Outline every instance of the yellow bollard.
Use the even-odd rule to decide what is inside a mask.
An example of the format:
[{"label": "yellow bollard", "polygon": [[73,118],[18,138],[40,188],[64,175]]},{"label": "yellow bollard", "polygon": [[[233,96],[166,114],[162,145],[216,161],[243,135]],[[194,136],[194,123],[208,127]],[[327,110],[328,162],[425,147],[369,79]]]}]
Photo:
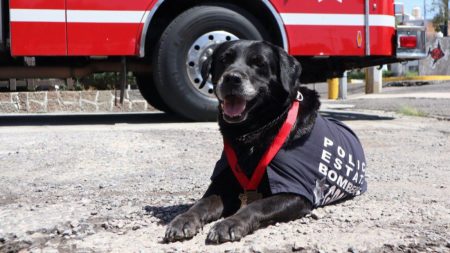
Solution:
[{"label": "yellow bollard", "polygon": [[336,100],[338,98],[339,86],[339,79],[337,78],[327,79],[328,85],[328,99]]}]

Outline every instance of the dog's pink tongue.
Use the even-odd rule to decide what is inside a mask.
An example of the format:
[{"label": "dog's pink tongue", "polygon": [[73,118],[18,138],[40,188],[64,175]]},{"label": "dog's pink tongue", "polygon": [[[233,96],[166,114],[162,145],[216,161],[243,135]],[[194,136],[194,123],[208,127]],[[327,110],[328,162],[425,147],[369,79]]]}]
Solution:
[{"label": "dog's pink tongue", "polygon": [[223,104],[223,110],[224,114],[230,117],[234,117],[239,116],[243,113],[246,107],[246,102],[244,98],[236,96],[230,96],[226,98],[225,97]]}]

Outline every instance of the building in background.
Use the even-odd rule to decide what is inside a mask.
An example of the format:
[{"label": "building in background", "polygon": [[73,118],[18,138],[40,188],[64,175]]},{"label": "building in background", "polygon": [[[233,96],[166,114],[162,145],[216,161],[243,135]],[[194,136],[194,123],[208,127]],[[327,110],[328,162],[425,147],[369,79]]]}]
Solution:
[{"label": "building in background", "polygon": [[412,9],[412,13],[411,14],[413,18],[414,16],[414,19],[423,19],[422,15],[421,14],[421,8],[419,7],[415,7]]}]

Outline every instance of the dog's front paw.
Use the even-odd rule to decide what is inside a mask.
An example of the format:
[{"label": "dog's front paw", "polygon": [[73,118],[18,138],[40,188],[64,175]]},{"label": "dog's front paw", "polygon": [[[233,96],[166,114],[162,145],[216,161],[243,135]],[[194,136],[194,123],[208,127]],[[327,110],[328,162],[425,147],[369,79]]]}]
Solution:
[{"label": "dog's front paw", "polygon": [[195,215],[187,214],[181,214],[174,219],[168,226],[164,238],[164,242],[170,242],[179,241],[192,238],[194,236],[199,232],[202,227],[202,223],[201,223],[199,218]]},{"label": "dog's front paw", "polygon": [[250,232],[249,225],[244,221],[238,218],[234,217],[230,217],[214,225],[209,232],[207,236],[206,242],[211,244],[215,244],[222,243],[230,241],[238,241]]}]

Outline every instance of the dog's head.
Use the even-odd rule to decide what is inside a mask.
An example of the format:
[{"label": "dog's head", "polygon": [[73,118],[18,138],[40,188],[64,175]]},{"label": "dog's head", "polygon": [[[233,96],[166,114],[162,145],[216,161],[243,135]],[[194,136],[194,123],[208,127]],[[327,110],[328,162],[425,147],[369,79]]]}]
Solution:
[{"label": "dog's head", "polygon": [[275,114],[276,108],[280,109],[285,108],[292,100],[299,85],[298,80],[301,73],[301,68],[296,59],[289,55],[281,48],[266,42],[256,41],[247,41],[241,40],[222,43],[215,49],[213,55],[202,64],[202,71],[203,83],[210,79],[213,84],[215,94],[219,100],[219,107],[220,115],[226,123],[233,124],[241,123],[265,115],[271,111]]}]

